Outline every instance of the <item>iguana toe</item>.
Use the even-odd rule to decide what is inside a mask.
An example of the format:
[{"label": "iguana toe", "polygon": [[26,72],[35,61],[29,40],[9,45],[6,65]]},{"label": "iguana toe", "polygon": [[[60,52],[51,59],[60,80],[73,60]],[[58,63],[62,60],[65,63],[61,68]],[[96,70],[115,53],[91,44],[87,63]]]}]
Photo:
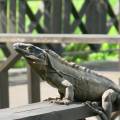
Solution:
[{"label": "iguana toe", "polygon": [[71,101],[67,99],[63,99],[61,100],[57,100],[55,103],[63,105],[68,105],[72,102]]},{"label": "iguana toe", "polygon": [[57,98],[55,98],[50,97],[42,101],[48,101],[46,102],[54,103],[61,98],[55,97]]}]

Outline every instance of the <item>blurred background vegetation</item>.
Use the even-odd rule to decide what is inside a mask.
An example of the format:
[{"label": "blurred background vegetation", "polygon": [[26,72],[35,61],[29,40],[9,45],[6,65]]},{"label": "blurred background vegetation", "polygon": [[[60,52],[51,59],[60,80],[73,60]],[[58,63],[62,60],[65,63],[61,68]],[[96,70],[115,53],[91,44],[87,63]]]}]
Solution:
[{"label": "blurred background vegetation", "polygon": [[[63,53],[66,60],[71,61],[73,61],[79,64],[80,63],[86,62],[89,61],[107,60],[118,60],[119,57],[118,54],[119,45],[117,44],[110,44],[106,43],[102,44],[99,50],[100,51],[93,51],[91,50],[89,45],[87,44],[79,44],[72,43],[64,45],[64,49],[65,53]],[[36,13],[36,12],[38,8],[42,9],[43,5],[42,1],[38,1],[32,2],[34,1],[28,1],[29,6],[31,7],[33,12]],[[84,0],[73,0],[74,5],[75,5],[77,10],[80,10],[84,2]],[[26,66],[26,62],[25,62],[24,58],[20,58],[22,59],[16,63],[14,67],[24,67]],[[119,34],[117,30],[116,30],[114,26],[112,26],[108,34],[111,35],[117,35]],[[116,5],[117,6],[119,1],[117,0],[109,0],[109,1],[112,6],[112,7],[116,9]],[[74,34],[82,34],[81,30],[78,28],[76,28],[74,32]],[[1,49],[0,52],[0,60],[4,60],[5,58],[4,54],[3,53]],[[27,27],[30,23],[29,17],[26,14],[26,25]],[[70,20],[71,24],[74,20],[74,17],[71,13]],[[43,23],[44,17],[43,16],[40,20],[41,26]],[[82,18],[84,23],[86,20],[86,16],[85,16]],[[9,13],[9,3],[7,7],[7,9]],[[35,32],[34,30],[32,34],[37,34],[36,30]],[[109,14],[107,17],[108,21],[110,19]],[[76,54],[76,52],[80,53],[81,54]],[[6,22],[9,22],[9,18],[8,21]],[[65,54],[69,53],[68,54],[68,55]],[[9,30],[9,25],[8,28]],[[8,15],[7,17],[9,17]]]}]

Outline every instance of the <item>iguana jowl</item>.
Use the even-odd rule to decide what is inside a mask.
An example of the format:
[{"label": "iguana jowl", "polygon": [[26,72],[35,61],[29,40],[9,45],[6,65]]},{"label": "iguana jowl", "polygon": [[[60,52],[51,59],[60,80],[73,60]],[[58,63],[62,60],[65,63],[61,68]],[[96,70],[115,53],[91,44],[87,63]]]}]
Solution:
[{"label": "iguana jowl", "polygon": [[106,117],[103,117],[104,120],[110,119],[110,115],[112,111],[112,103],[117,101],[119,103],[118,101],[120,101],[120,88],[110,80],[107,78],[97,74],[93,71],[87,68],[77,65],[73,63],[69,63],[66,61],[65,61],[58,55],[54,52],[50,50],[45,50],[35,46],[31,44],[19,43],[15,43],[14,46],[15,50],[18,52],[27,59],[28,62],[35,71],[40,75],[43,80],[45,80],[51,85],[57,88],[61,99],[58,101],[57,102],[65,104],[67,104],[73,101],[97,101],[101,102],[103,110],[105,111]]}]

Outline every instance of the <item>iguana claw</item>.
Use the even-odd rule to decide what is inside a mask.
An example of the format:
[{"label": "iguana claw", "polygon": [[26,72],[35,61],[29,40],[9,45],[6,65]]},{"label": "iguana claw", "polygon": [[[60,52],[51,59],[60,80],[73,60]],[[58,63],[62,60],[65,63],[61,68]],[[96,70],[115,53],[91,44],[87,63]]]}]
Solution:
[{"label": "iguana claw", "polygon": [[61,99],[57,97],[55,98],[50,97],[42,101],[46,101],[52,103],[57,103],[55,102]]},{"label": "iguana claw", "polygon": [[68,105],[72,102],[70,100],[66,99],[61,99],[63,100],[58,100],[54,103],[65,105]]}]

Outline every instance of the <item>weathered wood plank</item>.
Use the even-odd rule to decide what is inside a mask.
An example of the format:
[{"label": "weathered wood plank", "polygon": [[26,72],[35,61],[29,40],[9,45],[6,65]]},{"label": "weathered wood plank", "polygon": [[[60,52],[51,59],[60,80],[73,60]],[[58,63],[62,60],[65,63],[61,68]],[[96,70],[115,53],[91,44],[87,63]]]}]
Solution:
[{"label": "weathered wood plank", "polygon": [[18,32],[20,33],[24,33],[25,31],[25,19],[26,9],[26,5],[24,0],[19,0],[19,14],[18,27]]},{"label": "weathered wood plank", "polygon": [[6,43],[4,42],[12,43],[19,42],[34,43],[72,43],[70,42],[79,43],[90,43],[94,44],[98,43],[100,44],[105,42],[112,43],[116,43],[116,44],[120,43],[120,35],[115,36],[101,35],[83,35],[67,34],[41,34],[37,35],[27,34],[0,34],[0,43]]},{"label": "weathered wood plank", "polygon": [[100,1],[96,1],[90,0],[90,2],[87,8],[86,13],[86,26],[88,33],[92,34],[96,33],[97,34],[106,34],[107,30],[106,23],[106,17],[107,11],[106,4],[103,0],[102,4]]},{"label": "weathered wood plank", "polygon": [[6,61],[0,66],[0,108],[4,108],[9,107],[9,99],[8,84],[8,70],[20,57],[21,56],[16,53],[13,53],[9,56],[11,57],[8,57]]},{"label": "weathered wood plank", "polygon": [[34,120],[32,119],[36,120],[40,119],[51,120],[75,120],[84,118],[96,115],[90,108],[83,103],[75,103],[68,105],[62,105],[54,104],[46,102],[42,102],[44,103],[36,103],[28,105],[22,106],[16,108],[12,108],[0,110],[0,119],[3,120],[16,120],[14,119],[21,120]]},{"label": "weathered wood plank", "polygon": [[9,31],[8,32],[12,33],[16,33],[16,0],[10,0],[10,8],[9,12],[10,10],[9,23]]},{"label": "weathered wood plank", "polygon": [[9,97],[8,93],[9,95],[8,90],[8,72],[6,71],[2,72],[0,72],[0,110],[1,108],[5,108],[9,107]]},{"label": "weathered wood plank", "polygon": [[[0,73],[0,110],[1,108],[5,108],[9,107],[9,96],[8,93],[9,95],[8,90],[8,72],[6,71],[2,72],[1,70]],[[0,33],[6,33],[7,31],[7,16],[6,18],[7,15],[7,11],[6,13],[7,9],[7,3],[6,2],[8,1],[3,0],[5,1],[1,0],[3,1],[0,1]],[[7,47],[6,48],[6,44],[2,44],[4,47],[2,49],[6,56],[8,57],[10,54],[10,53]]]},{"label": "weathered wood plank", "polygon": [[44,27],[45,25],[44,29],[45,33],[50,33],[50,15],[51,5],[51,1],[49,0],[45,0],[43,1],[44,3]]},{"label": "weathered wood plank", "polygon": [[12,109],[1,110],[0,113],[0,119],[11,120],[17,119],[18,120],[30,120],[37,119],[54,120],[52,119],[57,120],[74,120],[79,119],[93,115],[95,115],[88,107],[83,104],[79,104],[75,103],[68,106],[66,105],[49,104],[47,103],[36,103],[34,104],[33,104],[25,106]]},{"label": "weathered wood plank", "polygon": [[4,0],[0,1],[0,33],[5,33],[7,30],[7,25],[6,27],[7,23],[6,25],[7,21],[6,15],[7,17],[6,12],[7,8],[6,3],[6,1],[2,1]]},{"label": "weathered wood plank", "polygon": [[62,0],[51,0],[51,19],[50,30],[51,28],[50,32],[53,33],[61,33],[62,23]]},{"label": "weathered wood plank", "polygon": [[63,14],[64,12],[63,17],[63,33],[71,33],[70,28],[70,21],[71,7],[71,3],[72,5],[71,0],[63,0],[63,4],[62,2],[63,6]]}]

